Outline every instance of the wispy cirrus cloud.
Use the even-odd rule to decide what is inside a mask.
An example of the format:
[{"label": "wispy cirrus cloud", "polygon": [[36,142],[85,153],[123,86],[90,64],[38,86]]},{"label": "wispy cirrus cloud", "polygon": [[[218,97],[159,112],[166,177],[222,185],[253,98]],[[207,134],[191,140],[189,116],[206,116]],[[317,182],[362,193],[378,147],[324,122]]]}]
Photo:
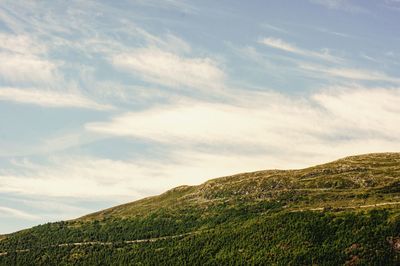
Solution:
[{"label": "wispy cirrus cloud", "polygon": [[269,23],[265,23],[261,24],[261,27],[277,32],[288,34],[290,32],[285,29],[281,27],[275,26],[277,25],[273,25]]},{"label": "wispy cirrus cloud", "polygon": [[32,37],[26,34],[19,34],[1,33],[0,31],[0,50],[4,52],[10,52],[20,54],[26,54],[30,55],[34,54],[36,55],[43,54],[47,51],[47,47],[43,44],[36,41],[32,39]]},{"label": "wispy cirrus cloud", "polygon": [[45,85],[53,83],[60,81],[57,71],[57,66],[54,62],[34,56],[30,55],[16,54],[0,53],[0,61],[2,62],[0,65],[0,76],[2,80],[15,84],[45,84]]},{"label": "wispy cirrus cloud", "polygon": [[0,195],[2,199],[2,204],[0,207],[0,218],[2,223],[0,227],[0,234],[10,233],[10,230],[15,231],[27,228],[27,224],[33,225],[36,224],[54,221],[66,220],[76,218],[92,211],[90,201],[79,201],[69,198],[69,199],[58,197],[49,198],[44,196],[29,195],[29,192],[26,196],[20,195],[12,195],[0,192]]},{"label": "wispy cirrus cloud", "polygon": [[[183,183],[192,184],[199,183],[204,179],[200,176],[205,172],[190,176],[200,165],[199,161],[190,162],[186,155],[180,154],[181,158],[178,163],[153,160],[116,160],[84,156],[53,156],[48,164],[39,164],[28,161],[19,162],[19,173],[3,170],[0,174],[0,192],[13,193],[25,195],[40,195],[48,197],[66,197],[97,200],[113,197],[119,200],[128,200],[137,199],[152,194],[159,193],[169,188]],[[184,174],[191,177],[185,179]]]},{"label": "wispy cirrus cloud", "polygon": [[138,76],[146,81],[152,82],[158,84],[178,88],[194,88],[202,90],[207,89],[218,89],[222,87],[225,77],[224,73],[221,69],[216,61],[207,57],[188,57],[165,51],[158,48],[149,47],[135,50],[131,52],[117,54],[111,58],[111,62],[116,68]]},{"label": "wispy cirrus cloud", "polygon": [[13,208],[6,207],[4,206],[0,206],[0,217],[12,217],[27,220],[39,220],[39,217],[35,215]]},{"label": "wispy cirrus cloud", "polygon": [[400,78],[390,76],[383,72],[376,71],[372,70],[355,68],[348,68],[344,67],[342,68],[328,67],[319,65],[305,64],[304,63],[299,65],[304,70],[316,72],[324,74],[331,77],[342,78],[350,80],[361,81],[381,81],[385,82],[396,83],[396,84],[400,83]]},{"label": "wispy cirrus cloud", "polygon": [[[0,100],[15,102],[23,104],[32,104],[44,107],[73,107],[100,110],[105,110],[113,108],[110,105],[97,103],[88,96],[84,96],[78,89],[70,90],[64,87],[75,86],[75,82],[69,82],[65,80],[63,73],[60,69],[60,63],[53,60],[48,59],[48,49],[47,45],[26,34],[18,34],[0,33],[0,72],[0,81],[4,84],[0,88]],[[65,88],[60,90],[56,88]]]},{"label": "wispy cirrus cloud", "polygon": [[287,52],[307,57],[311,57],[314,58],[333,62],[337,62],[342,60],[341,58],[333,56],[327,51],[317,52],[300,48],[295,45],[278,38],[269,37],[267,38],[263,38],[259,40],[259,43],[267,46],[273,48]]},{"label": "wispy cirrus cloud", "polygon": [[100,104],[78,93],[59,92],[52,90],[47,90],[31,88],[0,87],[0,101],[9,101],[18,103],[31,104],[46,107],[60,108],[71,107],[83,108],[101,110],[108,110],[113,108],[112,106]]},{"label": "wispy cirrus cloud", "polygon": [[25,34],[12,34],[0,33],[0,61],[2,62],[0,65],[0,77],[3,81],[16,84],[49,84],[61,81],[60,75],[57,70],[58,64],[46,58],[47,47],[42,43]]}]

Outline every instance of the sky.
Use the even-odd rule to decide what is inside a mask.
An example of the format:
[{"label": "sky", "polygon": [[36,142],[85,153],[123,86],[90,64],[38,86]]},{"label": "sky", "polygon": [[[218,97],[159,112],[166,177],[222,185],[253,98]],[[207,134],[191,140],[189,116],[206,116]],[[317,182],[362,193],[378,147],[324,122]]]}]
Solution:
[{"label": "sky", "polygon": [[43,223],[75,218],[94,211],[157,194],[179,185],[194,185],[219,176],[264,169],[302,168],[356,154],[375,152],[395,152],[400,150],[400,0],[255,0],[249,1],[227,0],[123,0],[117,1],[61,0],[37,1],[1,0],[0,5],[0,235]]}]

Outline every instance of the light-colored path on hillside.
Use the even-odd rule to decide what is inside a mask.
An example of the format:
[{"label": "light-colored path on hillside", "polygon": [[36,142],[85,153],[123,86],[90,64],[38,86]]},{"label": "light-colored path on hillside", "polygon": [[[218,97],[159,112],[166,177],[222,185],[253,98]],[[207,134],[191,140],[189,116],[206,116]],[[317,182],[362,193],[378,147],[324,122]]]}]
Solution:
[{"label": "light-colored path on hillside", "polygon": [[[388,202],[372,204],[364,205],[351,206],[339,207],[334,207],[334,209],[341,209],[339,210],[347,209],[351,209],[368,208],[377,207],[391,205],[396,205],[400,204],[400,201],[396,202]],[[290,212],[294,212],[313,211],[322,211],[327,207],[319,207],[317,208],[305,208],[301,209],[293,210]]]},{"label": "light-colored path on hillside", "polygon": [[[154,238],[145,239],[131,240],[122,241],[114,242],[91,241],[83,242],[65,243],[54,245],[49,246],[52,247],[61,247],[80,246],[100,245],[103,246],[110,246],[114,244],[130,244],[139,243],[154,242],[162,240],[172,239],[181,237],[191,235],[197,234],[203,232],[210,231],[212,230],[204,230],[202,231],[197,231],[181,234],[170,236],[166,236]],[[22,250],[17,250],[13,251],[13,252],[18,253],[23,253],[28,252],[31,250],[29,249],[20,249]],[[0,255],[1,256],[5,256],[12,252],[3,252]]]}]

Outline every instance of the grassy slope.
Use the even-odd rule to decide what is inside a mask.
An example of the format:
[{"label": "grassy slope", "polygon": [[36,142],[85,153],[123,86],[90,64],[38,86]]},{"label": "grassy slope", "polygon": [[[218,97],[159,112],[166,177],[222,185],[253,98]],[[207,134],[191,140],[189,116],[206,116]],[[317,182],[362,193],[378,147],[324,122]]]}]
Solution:
[{"label": "grassy slope", "polygon": [[[237,200],[260,201],[274,201],[286,196],[298,197],[293,202],[287,201],[285,207],[290,209],[326,207],[341,207],[361,205],[400,200],[400,191],[395,191],[400,181],[400,153],[383,153],[348,157],[326,164],[299,170],[272,170],[260,171],[213,179],[198,186],[184,186],[178,187],[158,196],[146,198],[141,200],[115,207],[82,217],[81,220],[101,219],[105,217],[126,217],[146,215],[161,208],[185,208],[189,207],[204,208],[223,202],[235,204]],[[393,189],[395,193],[381,193],[385,187],[388,192]]]},{"label": "grassy slope", "polygon": [[[181,186],[160,195],[133,202],[88,215],[73,221],[43,225],[6,236],[5,240],[0,241],[0,252],[27,249],[31,251],[24,253],[11,253],[6,256],[0,256],[0,264],[8,264],[12,261],[27,264],[36,260],[34,264],[85,263],[95,264],[106,259],[111,259],[109,263],[142,262],[150,264],[188,262],[194,263],[205,262],[216,264],[235,262],[251,263],[304,264],[317,263],[321,264],[360,263],[374,262],[388,265],[400,263],[399,256],[394,244],[400,236],[400,205],[391,203],[400,202],[400,153],[385,153],[349,157],[330,163],[300,170],[273,170],[248,173],[214,179],[198,186]],[[56,244],[82,241],[112,241],[114,246],[50,247]],[[120,241],[178,235],[191,232],[193,234],[152,242],[127,245]]]}]

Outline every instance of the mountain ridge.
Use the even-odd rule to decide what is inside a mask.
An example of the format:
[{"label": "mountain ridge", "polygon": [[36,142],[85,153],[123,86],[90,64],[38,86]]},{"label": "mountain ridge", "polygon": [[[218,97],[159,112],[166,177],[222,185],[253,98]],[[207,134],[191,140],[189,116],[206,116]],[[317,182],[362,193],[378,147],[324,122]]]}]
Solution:
[{"label": "mountain ridge", "polygon": [[[335,160],[331,162],[309,167],[298,169],[291,169],[289,170],[279,169],[261,170],[219,177],[211,179],[201,184],[192,186],[184,185],[173,188],[159,195],[147,197],[142,199],[112,207],[93,213],[84,216],[76,219],[84,219],[89,218],[104,212],[108,212],[120,207],[128,207],[133,205],[142,203],[165,197],[169,194],[177,192],[189,192],[198,189],[203,190],[210,186],[212,186],[216,183],[226,182],[227,181],[246,178],[247,183],[251,178],[258,177],[267,178],[273,176],[274,174],[280,176],[290,173],[294,174],[299,172],[299,180],[303,181],[307,181],[307,178],[325,169],[333,166],[348,167],[343,170],[348,171],[361,170],[359,162],[368,159],[373,159],[377,157],[392,158],[390,159],[396,158],[395,162],[400,164],[400,153],[390,152],[392,153],[373,153],[349,156]],[[358,165],[355,169],[349,168],[349,164]],[[330,171],[324,174],[332,174]],[[277,187],[271,188],[276,190]],[[235,180],[238,182],[241,180]]]}]

